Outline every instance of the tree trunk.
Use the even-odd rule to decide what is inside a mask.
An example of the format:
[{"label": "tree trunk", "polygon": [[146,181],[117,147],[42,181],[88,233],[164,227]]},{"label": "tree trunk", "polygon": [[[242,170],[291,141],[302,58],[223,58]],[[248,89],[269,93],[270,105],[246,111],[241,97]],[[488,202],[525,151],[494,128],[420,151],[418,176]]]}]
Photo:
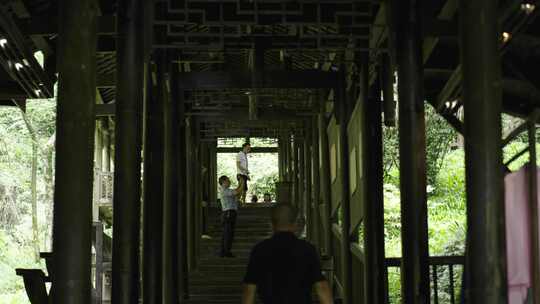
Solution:
[{"label": "tree trunk", "polygon": [[32,143],[32,153],[31,176],[31,203],[32,223],[33,241],[34,257],[36,262],[39,262],[40,256],[40,249],[39,232],[37,210],[37,173],[38,151],[38,145],[36,133],[34,129],[23,108],[19,106],[21,113],[22,117],[30,135]]},{"label": "tree trunk", "polygon": [[45,187],[45,191],[46,191],[44,200],[46,204],[46,216],[44,244],[44,250],[52,250],[51,242],[52,228],[53,197],[54,185],[53,152],[54,154],[54,141],[55,135],[53,134],[50,139],[45,150],[45,173],[44,177]]},{"label": "tree trunk", "polygon": [[38,159],[37,152],[38,147],[34,137],[36,137],[34,133],[32,143],[32,157],[31,180],[31,193],[32,215],[33,244],[35,257],[35,261],[39,262],[40,257],[39,256],[40,249],[39,232],[37,213],[37,163]]}]

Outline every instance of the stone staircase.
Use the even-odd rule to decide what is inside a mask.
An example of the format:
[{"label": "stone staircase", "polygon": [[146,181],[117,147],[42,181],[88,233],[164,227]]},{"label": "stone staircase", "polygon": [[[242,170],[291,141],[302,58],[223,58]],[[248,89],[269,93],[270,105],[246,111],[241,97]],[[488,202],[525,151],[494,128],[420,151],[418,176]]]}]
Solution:
[{"label": "stone staircase", "polygon": [[220,211],[216,209],[210,209],[209,216],[208,233],[213,239],[202,239],[201,257],[197,271],[191,275],[189,280],[190,298],[187,303],[194,304],[235,304],[240,303],[242,287],[242,282],[251,249],[258,242],[270,236],[272,232],[269,216],[270,212],[269,205],[259,204],[249,204],[238,211],[235,238],[232,251],[236,258],[224,258],[218,257],[220,246],[222,228],[220,218]]}]

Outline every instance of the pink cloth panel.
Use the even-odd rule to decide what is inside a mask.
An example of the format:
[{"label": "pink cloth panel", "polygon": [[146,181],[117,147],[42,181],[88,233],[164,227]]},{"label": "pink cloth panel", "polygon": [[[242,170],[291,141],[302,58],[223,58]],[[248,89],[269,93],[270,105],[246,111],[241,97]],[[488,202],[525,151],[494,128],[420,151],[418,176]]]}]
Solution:
[{"label": "pink cloth panel", "polygon": [[521,304],[525,303],[527,296],[527,291],[531,286],[531,255],[530,232],[530,215],[528,181],[526,165],[518,171],[507,175],[505,178],[505,202],[506,224],[506,234],[508,278],[508,304]]}]

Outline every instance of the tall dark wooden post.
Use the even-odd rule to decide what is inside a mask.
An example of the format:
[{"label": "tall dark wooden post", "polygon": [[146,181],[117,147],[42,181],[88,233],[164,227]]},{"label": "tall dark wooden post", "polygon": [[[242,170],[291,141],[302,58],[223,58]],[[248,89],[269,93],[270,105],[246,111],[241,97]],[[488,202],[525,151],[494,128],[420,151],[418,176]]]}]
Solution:
[{"label": "tall dark wooden post", "polygon": [[460,4],[461,50],[463,81],[464,115],[465,123],[465,141],[467,212],[468,229],[467,234],[466,267],[466,282],[465,295],[468,303],[507,303],[507,289],[505,244],[501,134],[501,114],[502,102],[500,57],[498,51],[499,35],[497,7],[499,1],[487,0],[469,1],[461,0]]},{"label": "tall dark wooden post", "polygon": [[110,141],[111,137],[109,125],[107,120],[105,120],[104,123],[105,128],[103,136],[103,147],[104,145],[103,154],[103,171],[106,172],[110,172],[110,167],[111,161],[110,154],[111,146]]},{"label": "tall dark wooden post", "polygon": [[139,302],[139,273],[140,207],[141,189],[140,185],[141,173],[141,112],[143,96],[143,71],[144,57],[143,38],[141,34],[143,27],[142,0],[123,0],[119,2],[117,22],[117,70],[116,113],[114,199],[113,264],[112,277],[112,303],[117,304],[130,304]]},{"label": "tall dark wooden post", "polygon": [[162,303],[161,288],[162,235],[161,226],[163,218],[163,95],[160,90],[164,86],[162,75],[157,75],[158,86],[153,90],[152,77],[149,68],[145,73],[146,92],[145,111],[145,138],[144,145],[143,210],[143,303]]},{"label": "tall dark wooden post", "polygon": [[312,195],[312,184],[311,163],[312,159],[311,152],[311,126],[310,121],[307,120],[305,130],[305,137],[303,150],[304,154],[304,175],[305,191],[304,200],[306,223],[306,231],[308,240],[312,241],[313,236],[312,213],[312,204],[313,200]]},{"label": "tall dark wooden post", "polygon": [[365,229],[364,233],[365,255],[365,289],[366,303],[381,304],[387,304],[387,269],[385,265],[384,206],[383,173],[383,153],[382,130],[382,105],[380,101],[380,90],[374,89],[374,96],[369,96],[368,71],[368,53],[362,60],[360,78],[361,102],[365,104],[364,118],[365,130],[362,143],[364,170],[366,193],[366,200],[364,206],[364,217]]},{"label": "tall dark wooden post", "polygon": [[[101,128],[101,124],[98,118],[95,123],[94,140],[94,171],[102,172],[102,166],[103,160],[102,155],[103,145]],[[99,206],[97,200],[93,200],[92,209],[92,222],[99,222]]]},{"label": "tall dark wooden post", "polygon": [[163,257],[162,261],[163,289],[163,303],[174,303],[178,298],[177,247],[175,246],[177,238],[176,231],[177,233],[178,195],[178,131],[177,123],[178,115],[178,100],[173,100],[167,88],[172,87],[166,85],[170,71],[170,64],[167,56],[164,53],[158,68],[158,73],[162,75],[163,86],[161,90],[164,102],[164,136],[164,167],[163,184],[164,188],[163,213]]},{"label": "tall dark wooden post", "polygon": [[95,133],[94,148],[94,168],[100,170],[98,171],[102,171],[103,156],[102,152],[103,148],[103,144],[101,128],[101,122],[98,120],[96,120],[95,124],[95,128],[94,135]]},{"label": "tall dark wooden post", "polygon": [[320,217],[319,215],[320,211],[320,171],[319,163],[320,165],[319,146],[319,135],[318,120],[317,116],[313,116],[311,123],[312,127],[311,129],[312,149],[312,168],[313,200],[310,206],[313,210],[312,215],[313,218],[311,222],[313,226],[313,231],[312,241],[317,244],[319,248],[322,248],[321,236]]},{"label": "tall dark wooden post", "polygon": [[335,90],[335,104],[338,112],[337,119],[339,126],[339,134],[340,152],[338,156],[341,160],[341,170],[338,170],[341,178],[341,204],[342,216],[341,231],[342,235],[341,250],[342,255],[341,259],[342,265],[342,281],[344,304],[352,304],[352,257],[350,247],[350,227],[351,223],[350,216],[350,201],[349,148],[348,143],[347,128],[349,116],[349,106],[345,87],[344,66],[341,66],[342,74],[338,87]]},{"label": "tall dark wooden post", "polygon": [[216,202],[217,200],[218,193],[217,192],[217,186],[218,188],[217,181],[218,178],[217,173],[217,140],[215,140],[210,143],[210,162],[209,167],[210,167],[208,176],[210,184],[210,188],[209,191],[210,195],[209,198],[209,202]]},{"label": "tall dark wooden post", "polygon": [[93,142],[95,123],[94,111],[96,86],[96,21],[97,9],[94,0],[69,1],[63,0],[59,2],[59,12],[58,27],[59,31],[58,52],[58,71],[59,75],[58,90],[56,148],[56,177],[54,197],[53,244],[53,258],[60,263],[55,263],[53,281],[53,287],[52,302],[60,304],[76,303],[85,304],[91,303],[91,236],[93,177]]},{"label": "tall dark wooden post", "polygon": [[202,209],[201,205],[202,199],[202,171],[201,144],[200,123],[195,117],[194,122],[194,173],[193,178],[195,182],[194,187],[194,200],[193,204],[194,210],[194,220],[193,235],[194,241],[193,246],[194,260],[194,266],[197,267],[197,262],[200,255],[200,246],[202,226]]},{"label": "tall dark wooden post", "polygon": [[298,179],[298,199],[295,203],[297,204],[300,213],[304,220],[306,219],[305,199],[306,195],[305,190],[306,190],[305,169],[304,146],[305,140],[305,134],[303,134],[303,138],[298,141],[297,145],[298,161],[296,167]]},{"label": "tall dark wooden post", "polygon": [[187,175],[186,164],[187,160],[186,141],[185,104],[184,106],[184,92],[178,88],[178,72],[175,66],[171,72],[171,95],[172,101],[178,103],[177,107],[177,120],[176,118],[178,133],[177,139],[178,141],[177,163],[178,177],[178,185],[177,230],[177,254],[178,294],[178,302],[182,303],[183,299],[188,297],[188,282],[187,235],[187,192],[186,183]]},{"label": "tall dark wooden post", "polygon": [[195,160],[194,151],[193,126],[194,122],[192,116],[186,120],[186,199],[186,222],[187,248],[186,246],[187,271],[190,272],[195,269],[194,239],[195,217],[195,208],[194,173],[195,168],[194,164]]},{"label": "tall dark wooden post", "polygon": [[279,181],[283,181],[284,179],[284,145],[282,137],[280,136],[278,139],[278,169]]},{"label": "tall dark wooden post", "polygon": [[430,303],[430,291],[428,251],[426,180],[426,154],[423,84],[421,17],[422,15],[421,6],[422,1],[404,0],[392,1],[399,13],[396,20],[398,57],[399,99],[400,171],[402,239],[402,263],[401,272],[402,282],[401,286],[403,303]]},{"label": "tall dark wooden post", "polygon": [[286,162],[286,173],[285,180],[289,182],[292,182],[292,161],[293,163],[291,152],[292,147],[291,138],[291,133],[290,135],[289,133],[284,136],[285,140],[285,152],[286,158],[285,156]]},{"label": "tall dark wooden post", "polygon": [[292,203],[298,206],[299,196],[298,173],[298,160],[299,162],[298,153],[298,148],[299,142],[298,135],[299,134],[295,133],[293,138],[291,150],[292,154],[292,164],[291,169],[292,180],[291,178],[292,184],[292,190],[293,194],[292,199]]},{"label": "tall dark wooden post", "polygon": [[331,196],[330,187],[331,183],[330,178],[330,161],[328,141],[327,130],[327,123],[325,113],[325,98],[321,93],[320,100],[320,111],[318,116],[319,136],[321,171],[320,176],[321,198],[322,204],[324,204],[324,214],[321,216],[324,221],[323,226],[325,233],[324,237],[325,241],[325,255],[331,256],[333,254],[332,233],[332,223],[331,219],[332,213]]}]

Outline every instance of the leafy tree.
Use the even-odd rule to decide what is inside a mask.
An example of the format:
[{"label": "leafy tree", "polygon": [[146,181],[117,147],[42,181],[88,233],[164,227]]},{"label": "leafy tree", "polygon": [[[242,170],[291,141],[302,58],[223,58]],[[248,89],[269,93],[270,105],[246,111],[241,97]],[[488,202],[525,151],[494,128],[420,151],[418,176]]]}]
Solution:
[{"label": "leafy tree", "polygon": [[14,107],[6,107],[0,108],[0,303],[28,303],[24,290],[22,279],[16,276],[14,269],[18,267],[35,268],[43,268],[42,261],[36,261],[37,253],[42,249],[47,251],[50,236],[47,232],[51,226],[52,192],[53,173],[52,162],[54,155],[54,137],[56,104],[54,100],[32,100],[27,103],[26,113]]},{"label": "leafy tree", "polygon": [[[452,144],[457,138],[457,134],[453,128],[449,126],[445,120],[437,114],[432,107],[428,106],[425,111],[426,129],[426,161],[427,179],[428,185],[435,185],[437,175],[442,165],[446,155],[452,149]],[[399,168],[399,132],[398,128],[391,128],[385,127],[383,130],[384,156],[383,154],[384,174],[386,178],[394,178],[391,174],[392,169]],[[391,182],[396,183],[396,179]]]}]

